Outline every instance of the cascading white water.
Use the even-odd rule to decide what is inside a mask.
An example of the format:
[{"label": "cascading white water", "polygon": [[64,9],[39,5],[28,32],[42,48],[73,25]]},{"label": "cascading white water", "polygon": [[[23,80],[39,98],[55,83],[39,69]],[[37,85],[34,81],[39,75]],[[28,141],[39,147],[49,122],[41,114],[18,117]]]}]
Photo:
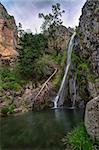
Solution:
[{"label": "cascading white water", "polygon": [[66,67],[63,79],[61,83],[61,85],[58,93],[54,101],[54,108],[57,108],[58,106],[58,102],[60,98],[60,96],[63,92],[61,91],[63,91],[65,82],[67,75],[71,62],[71,55],[73,47],[73,41],[76,34],[76,32],[74,32],[70,40],[68,48],[67,57]]}]

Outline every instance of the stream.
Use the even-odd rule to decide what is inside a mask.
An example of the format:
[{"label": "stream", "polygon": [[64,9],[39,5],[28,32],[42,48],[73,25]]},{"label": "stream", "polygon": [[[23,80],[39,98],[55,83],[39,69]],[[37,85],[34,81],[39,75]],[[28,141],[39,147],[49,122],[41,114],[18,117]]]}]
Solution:
[{"label": "stream", "polygon": [[32,112],[26,113],[16,116],[11,116],[3,118],[1,118],[0,122],[0,144],[1,150],[63,150],[65,149],[63,144],[61,140],[68,132],[72,130],[72,128],[78,125],[83,119],[83,110],[76,110],[78,109],[72,110],[67,109],[63,108],[65,109],[57,109],[42,111],[36,112]]}]

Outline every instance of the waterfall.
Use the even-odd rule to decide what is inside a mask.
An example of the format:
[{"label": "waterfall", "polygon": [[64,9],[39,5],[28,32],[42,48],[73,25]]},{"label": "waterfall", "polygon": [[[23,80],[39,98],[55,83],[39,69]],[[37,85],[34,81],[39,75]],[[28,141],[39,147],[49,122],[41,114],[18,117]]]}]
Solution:
[{"label": "waterfall", "polygon": [[73,47],[73,44],[74,38],[76,34],[76,32],[74,32],[71,38],[69,43],[67,55],[67,59],[65,71],[63,79],[61,83],[61,85],[57,95],[54,101],[54,108],[57,108],[58,106],[58,102],[63,98],[62,94],[63,96],[63,92],[64,88],[67,75],[70,65],[71,61],[71,55]]}]

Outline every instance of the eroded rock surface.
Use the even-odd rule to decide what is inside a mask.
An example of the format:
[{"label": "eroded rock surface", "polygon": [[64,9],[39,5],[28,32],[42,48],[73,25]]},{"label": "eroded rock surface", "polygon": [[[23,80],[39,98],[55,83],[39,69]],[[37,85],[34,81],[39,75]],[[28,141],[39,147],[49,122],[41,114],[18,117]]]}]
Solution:
[{"label": "eroded rock surface", "polygon": [[82,16],[81,14],[79,25],[76,31],[76,34],[74,48],[74,52],[79,59],[75,66],[76,66],[76,71],[79,75],[81,80],[80,81],[77,76],[77,80],[78,88],[78,93],[80,96],[82,100],[87,101],[99,95],[99,56],[99,0],[87,0],[82,9]]},{"label": "eroded rock surface", "polygon": [[8,13],[2,4],[0,2],[0,56],[2,60],[8,60],[12,58],[16,58],[18,55],[17,51],[16,53],[17,39],[17,29],[14,17],[9,15]]},{"label": "eroded rock surface", "polygon": [[71,28],[67,29],[65,26],[61,26],[56,30],[55,35],[55,39],[54,41],[52,37],[49,37],[48,40],[48,51],[53,53],[55,51],[56,47],[59,52],[60,53],[62,54],[65,49],[67,49],[68,45],[68,43],[73,32]]},{"label": "eroded rock surface", "polygon": [[86,107],[85,118],[85,125],[88,133],[91,137],[92,139],[97,140],[95,139],[99,140],[99,96],[95,98],[88,102]]}]

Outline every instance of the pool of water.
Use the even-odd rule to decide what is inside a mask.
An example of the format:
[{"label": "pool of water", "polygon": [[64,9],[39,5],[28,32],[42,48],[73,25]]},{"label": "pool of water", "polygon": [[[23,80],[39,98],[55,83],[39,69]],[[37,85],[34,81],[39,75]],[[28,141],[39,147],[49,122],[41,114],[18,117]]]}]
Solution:
[{"label": "pool of water", "polygon": [[0,140],[1,150],[64,150],[64,146],[61,140],[67,133],[67,132],[71,131],[73,127],[74,127],[78,124],[83,120],[83,110],[55,109],[56,110],[51,110],[36,112],[31,112],[27,113],[17,116],[10,116],[5,118],[1,118],[0,129]]}]

